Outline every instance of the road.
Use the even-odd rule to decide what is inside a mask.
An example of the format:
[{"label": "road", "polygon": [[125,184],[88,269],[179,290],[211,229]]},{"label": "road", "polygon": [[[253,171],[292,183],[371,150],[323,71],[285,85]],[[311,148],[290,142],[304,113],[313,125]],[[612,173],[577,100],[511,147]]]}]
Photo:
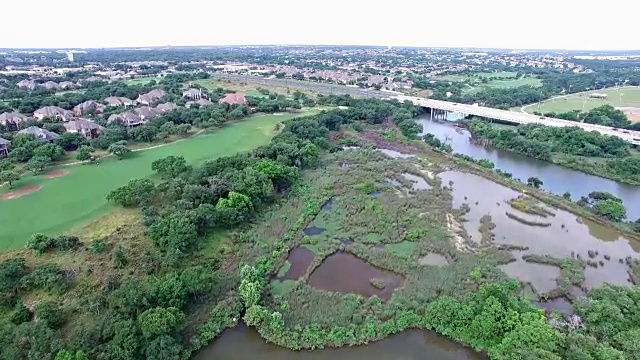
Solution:
[{"label": "road", "polygon": [[516,124],[525,124],[534,123],[558,127],[566,127],[570,126],[579,127],[587,131],[596,131],[604,135],[616,136],[634,145],[640,145],[640,131],[622,130],[606,126],[575,122],[556,118],[542,117],[521,112],[496,109],[487,107],[456,103],[445,101],[408,96],[396,92],[380,91],[347,86],[286,79],[270,78],[232,74],[214,73],[213,77],[236,80],[256,84],[271,84],[286,87],[295,87],[326,94],[348,94],[354,96],[370,97],[384,99],[396,99],[400,101],[410,101],[419,106],[493,119]]}]

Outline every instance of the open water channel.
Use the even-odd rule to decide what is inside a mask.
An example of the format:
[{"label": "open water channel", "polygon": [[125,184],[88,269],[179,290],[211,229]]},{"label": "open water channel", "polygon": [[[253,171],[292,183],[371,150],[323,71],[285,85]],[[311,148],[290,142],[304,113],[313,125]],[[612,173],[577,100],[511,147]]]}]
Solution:
[{"label": "open water channel", "polygon": [[487,158],[493,162],[497,168],[513,174],[514,178],[525,180],[534,175],[543,181],[542,188],[553,193],[560,195],[566,192],[571,193],[573,199],[577,200],[593,191],[606,191],[622,199],[627,209],[627,215],[629,219],[634,220],[640,217],[640,187],[621,183],[567,168],[548,162],[524,156],[510,152],[483,146],[470,141],[471,135],[468,131],[448,123],[432,121],[427,113],[418,117],[416,121],[423,126],[423,133],[432,133],[442,141],[447,141],[453,148],[454,152],[464,154],[477,159]]}]

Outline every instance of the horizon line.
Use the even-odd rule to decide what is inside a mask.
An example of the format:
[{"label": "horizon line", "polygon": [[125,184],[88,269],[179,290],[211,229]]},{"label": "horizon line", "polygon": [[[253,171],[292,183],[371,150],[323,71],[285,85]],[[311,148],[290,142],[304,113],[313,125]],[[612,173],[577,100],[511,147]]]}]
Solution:
[{"label": "horizon line", "polygon": [[565,52],[640,52],[640,48],[636,49],[578,49],[556,48],[528,48],[524,47],[520,48],[510,47],[482,47],[460,46],[432,46],[410,45],[386,45],[360,44],[358,45],[348,44],[277,44],[256,44],[214,45],[153,45],[131,46],[109,46],[83,47],[79,46],[75,47],[0,47],[0,50],[16,50],[20,51],[31,50],[74,50],[78,49],[85,50],[107,50],[130,49],[189,48],[223,48],[228,47],[232,48],[241,47],[342,47],[365,48],[401,48],[424,49],[433,49],[438,50],[442,49],[455,50],[474,50],[497,51],[507,51],[540,52],[544,51]]}]

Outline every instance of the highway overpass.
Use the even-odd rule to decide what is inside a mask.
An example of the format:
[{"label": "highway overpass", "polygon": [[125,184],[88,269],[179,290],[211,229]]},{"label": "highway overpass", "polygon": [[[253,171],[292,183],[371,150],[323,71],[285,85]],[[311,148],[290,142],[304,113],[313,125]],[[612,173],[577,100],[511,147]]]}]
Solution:
[{"label": "highway overpass", "polygon": [[635,145],[640,145],[640,131],[625,130],[599,125],[575,122],[556,118],[542,117],[535,115],[486,107],[408,96],[395,92],[380,91],[340,85],[288,79],[268,78],[253,76],[219,73],[213,73],[213,77],[222,78],[256,84],[269,84],[286,87],[299,88],[326,94],[348,94],[354,96],[371,97],[385,99],[396,99],[400,101],[411,101],[416,105],[444,112],[452,112],[468,116],[476,116],[516,124],[523,124],[536,123],[551,126],[561,127],[572,126],[580,127],[587,131],[597,131],[602,134],[612,136],[617,136],[626,141]]},{"label": "highway overpass", "polygon": [[499,120],[505,122],[517,124],[529,124],[534,123],[548,126],[563,127],[572,126],[579,127],[587,131],[596,131],[604,135],[615,136],[635,145],[640,145],[640,132],[620,129],[599,125],[571,121],[555,118],[545,117],[519,112],[509,111],[474,105],[462,104],[444,101],[400,95],[391,97],[401,101],[411,101],[416,105],[431,109],[462,114],[464,116],[477,116],[489,119]]}]

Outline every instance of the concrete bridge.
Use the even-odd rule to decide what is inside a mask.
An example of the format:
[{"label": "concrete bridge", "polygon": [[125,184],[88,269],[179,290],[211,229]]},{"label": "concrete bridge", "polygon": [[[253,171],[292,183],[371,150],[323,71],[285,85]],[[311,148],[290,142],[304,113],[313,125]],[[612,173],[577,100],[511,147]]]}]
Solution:
[{"label": "concrete bridge", "polygon": [[390,97],[402,101],[411,101],[416,105],[431,109],[433,115],[437,115],[449,112],[457,113],[463,116],[476,116],[516,124],[526,124],[535,123],[548,126],[563,127],[572,126],[581,128],[587,131],[596,131],[604,135],[619,137],[624,140],[635,145],[640,145],[640,132],[615,128],[606,126],[570,121],[567,120],[540,116],[518,112],[497,109],[474,105],[462,104],[438,100],[414,97],[410,96],[399,95]]}]

